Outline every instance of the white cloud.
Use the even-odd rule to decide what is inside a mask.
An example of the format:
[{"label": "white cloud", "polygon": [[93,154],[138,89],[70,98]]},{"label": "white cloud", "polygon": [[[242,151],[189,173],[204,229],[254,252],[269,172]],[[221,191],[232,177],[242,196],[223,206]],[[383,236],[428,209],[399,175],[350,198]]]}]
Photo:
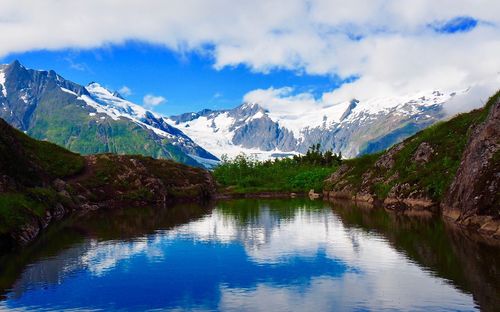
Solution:
[{"label": "white cloud", "polygon": [[148,109],[152,109],[157,106],[162,104],[166,103],[167,99],[162,96],[157,96],[150,94],[148,94],[143,97],[143,106]]},{"label": "white cloud", "polygon": [[84,63],[81,63],[75,62],[73,57],[72,56],[68,56],[64,58],[68,63],[70,68],[75,70],[82,71],[90,71],[89,67]]},{"label": "white cloud", "polygon": [[131,89],[130,88],[126,86],[122,86],[118,91],[121,95],[125,96],[129,96],[133,94]]},{"label": "white cloud", "polygon": [[294,89],[289,87],[280,88],[258,89],[249,92],[244,96],[243,101],[250,103],[258,103],[265,108],[271,110],[274,114],[283,116],[300,114],[312,109],[321,107],[328,104],[320,99],[316,100],[312,94],[306,92],[297,94],[294,94]]},{"label": "white cloud", "polygon": [[[0,15],[0,55],[36,49],[91,48],[112,44],[121,44],[127,40],[139,40],[162,45],[180,53],[195,51],[213,57],[215,69],[244,64],[255,72],[267,72],[274,69],[287,69],[310,74],[339,75],[343,77],[359,75],[360,79],[329,94],[325,94],[325,99],[333,98],[338,102],[354,97],[361,99],[381,95],[396,95],[428,89],[462,89],[479,82],[490,82],[496,79],[500,66],[500,0],[352,0],[348,2],[339,0],[265,0],[245,1],[223,0],[119,1],[113,0],[57,1],[3,0]],[[459,16],[471,16],[479,21],[478,26],[469,32],[450,34],[439,34],[427,25],[446,21]]]}]

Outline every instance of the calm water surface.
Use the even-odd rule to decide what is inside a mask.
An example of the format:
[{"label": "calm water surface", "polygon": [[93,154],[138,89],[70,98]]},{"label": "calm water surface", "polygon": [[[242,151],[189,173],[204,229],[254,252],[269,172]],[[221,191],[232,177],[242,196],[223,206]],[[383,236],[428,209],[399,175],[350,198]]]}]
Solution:
[{"label": "calm water surface", "polygon": [[70,219],[50,228],[38,242],[21,252],[0,256],[0,310],[36,310],[59,311],[119,310],[280,311],[380,311],[384,310],[431,311],[447,311],[498,310],[500,306],[500,248],[446,226],[440,219],[399,216],[382,210],[305,200],[237,200],[217,203],[213,209],[194,206],[181,206],[166,210],[134,209],[95,212],[75,220]]}]

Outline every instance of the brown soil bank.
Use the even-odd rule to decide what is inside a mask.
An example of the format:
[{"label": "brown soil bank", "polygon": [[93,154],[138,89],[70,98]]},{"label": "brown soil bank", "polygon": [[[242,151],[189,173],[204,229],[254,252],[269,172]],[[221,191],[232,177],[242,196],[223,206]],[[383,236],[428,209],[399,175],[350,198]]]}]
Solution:
[{"label": "brown soil bank", "polygon": [[470,227],[489,237],[500,239],[500,91],[490,99],[484,108],[456,116],[452,119],[435,125],[418,133],[383,153],[368,155],[355,159],[345,161],[343,165],[325,181],[324,198],[342,198],[372,203],[397,211],[429,211],[442,214],[460,225]]},{"label": "brown soil bank", "polygon": [[51,143],[34,140],[14,129],[0,119],[0,249],[12,247],[29,243],[54,220],[58,220],[70,213],[120,206],[165,206],[177,201],[202,201],[212,198],[215,192],[215,183],[210,173],[204,170],[187,166],[167,160],[158,160],[147,157],[104,154],[85,157],[70,152]]}]

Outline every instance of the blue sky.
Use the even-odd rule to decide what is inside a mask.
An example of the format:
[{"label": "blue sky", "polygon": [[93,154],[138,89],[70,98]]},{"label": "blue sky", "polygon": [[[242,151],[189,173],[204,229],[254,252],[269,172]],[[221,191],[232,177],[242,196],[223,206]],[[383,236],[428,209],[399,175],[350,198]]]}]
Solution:
[{"label": "blue sky", "polygon": [[227,0],[151,0],[118,2],[114,0],[58,1],[3,0],[0,12],[0,59],[3,63],[18,59],[29,68],[53,69],[65,77],[81,84],[96,81],[111,89],[119,89],[126,86],[132,90],[129,99],[141,105],[146,96],[161,105],[154,105],[154,111],[167,115],[209,108],[215,109],[235,107],[245,99],[255,101],[269,109],[277,103],[287,103],[305,111],[357,98],[363,100],[375,97],[402,96],[422,91],[438,90],[451,92],[475,86],[485,86],[472,102],[482,100],[500,87],[500,0],[350,0],[259,0],[249,1]]},{"label": "blue sky", "polygon": [[254,89],[274,87],[274,88],[293,87],[296,92],[310,92],[318,96],[339,86],[343,80],[334,75],[310,75],[291,70],[276,70],[266,73],[253,72],[243,65],[214,69],[212,57],[193,52],[182,54],[161,46],[138,42],[129,42],[121,45],[114,45],[101,48],[84,50],[66,49],[55,51],[35,51],[11,54],[2,58],[1,63],[9,63],[16,59],[28,68],[48,70],[52,69],[67,79],[85,85],[93,81],[97,82],[114,91],[126,86],[131,90],[131,94],[124,97],[134,102],[141,104],[145,95],[149,94],[166,97],[167,102],[154,108],[156,112],[168,115],[200,110],[206,108],[217,109],[234,107],[242,103],[244,94]]}]

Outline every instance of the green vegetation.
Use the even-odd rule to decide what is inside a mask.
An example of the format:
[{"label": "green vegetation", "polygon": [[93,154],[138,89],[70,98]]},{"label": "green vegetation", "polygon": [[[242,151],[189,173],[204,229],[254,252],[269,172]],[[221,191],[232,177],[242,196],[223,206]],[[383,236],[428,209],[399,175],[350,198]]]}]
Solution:
[{"label": "green vegetation", "polygon": [[42,217],[45,215],[46,211],[52,208],[58,200],[58,194],[53,190],[49,188],[44,188],[39,187],[35,188],[28,188],[22,193],[0,193],[0,235],[7,233],[16,228],[26,223],[32,216]]},{"label": "green vegetation", "polygon": [[38,164],[40,164],[43,170],[53,177],[63,178],[74,175],[82,171],[85,165],[85,161],[83,157],[54,144],[47,142],[34,140],[30,138],[22,133],[19,133],[19,139],[23,145],[26,151],[35,157]]},{"label": "green vegetation", "polygon": [[351,167],[351,168],[346,179],[349,183],[356,186],[360,186],[362,181],[362,177],[363,173],[370,169],[383,153],[384,152],[379,152],[379,153],[363,155],[363,156],[357,158],[346,160],[345,163]]},{"label": "green vegetation", "polygon": [[[487,115],[488,110],[486,109],[476,110],[469,113],[461,114],[448,121],[436,124],[420,132],[410,139],[404,142],[405,147],[394,156],[395,162],[394,168],[384,175],[388,177],[397,172],[400,177],[392,183],[409,183],[415,189],[425,190],[430,197],[436,200],[441,200],[446,190],[455,175],[460,163],[462,155],[469,137],[469,129],[473,126],[483,121]],[[434,150],[433,156],[430,161],[424,164],[419,164],[412,160],[413,155],[422,142],[428,142]]]},{"label": "green vegetation", "polygon": [[318,191],[322,189],[325,178],[338,167],[341,162],[341,155],[337,155],[329,151],[321,152],[319,144],[311,147],[305,155],[297,155],[292,158],[286,158],[263,161],[259,161],[242,154],[231,160],[223,157],[221,164],[214,171],[214,176],[220,185],[234,192],[241,193],[266,191],[277,192],[285,191],[288,192],[295,192],[308,191],[311,189]]},{"label": "green vegetation", "polygon": [[10,177],[5,182],[0,181],[0,185],[3,189],[3,193],[0,193],[0,234],[5,233],[21,225],[34,216],[40,217],[44,215],[47,209],[53,208],[57,200],[57,193],[49,187],[41,187],[56,178],[62,178],[74,175],[82,171],[85,165],[85,161],[83,157],[68,151],[52,143],[34,140],[0,120],[0,176]]},{"label": "green vegetation", "polygon": [[29,215],[28,213],[30,208],[34,203],[21,194],[15,194],[5,193],[0,195],[0,234],[8,233],[12,229],[24,223]]}]

